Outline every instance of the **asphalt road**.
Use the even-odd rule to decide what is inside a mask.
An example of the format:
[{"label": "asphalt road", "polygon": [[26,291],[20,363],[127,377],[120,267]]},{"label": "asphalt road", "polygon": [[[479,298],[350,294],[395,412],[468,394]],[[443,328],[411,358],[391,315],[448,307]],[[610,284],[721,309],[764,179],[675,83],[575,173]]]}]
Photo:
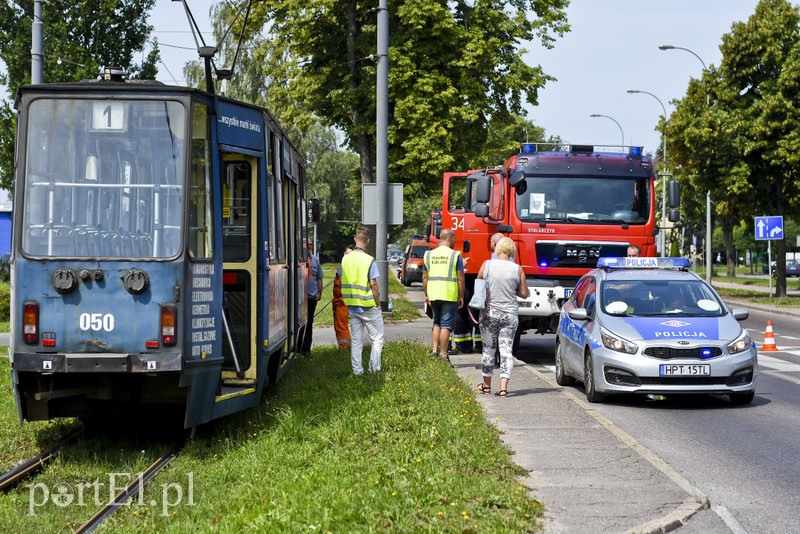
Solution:
[{"label": "asphalt road", "polygon": [[[744,322],[760,348],[763,341],[766,321],[771,319],[779,352],[759,353],[759,374],[755,400],[750,406],[732,407],[726,397],[700,396],[668,398],[659,400],[637,397],[622,398],[592,407],[653,452],[708,496],[712,509],[703,512],[678,530],[680,534],[699,532],[736,532],[781,533],[798,531],[797,511],[800,507],[800,410],[800,320],[777,312],[751,310],[750,318]],[[527,336],[523,337],[519,359],[552,369],[554,336]],[[582,384],[571,388],[579,395],[583,394]]]}]

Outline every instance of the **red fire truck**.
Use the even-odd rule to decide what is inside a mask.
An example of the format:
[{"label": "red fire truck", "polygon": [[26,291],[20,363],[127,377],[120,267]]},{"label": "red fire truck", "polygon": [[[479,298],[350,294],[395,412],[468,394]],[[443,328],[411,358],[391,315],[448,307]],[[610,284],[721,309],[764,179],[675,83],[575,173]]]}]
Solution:
[{"label": "red fire truck", "polygon": [[[432,237],[438,236],[441,228],[452,228],[456,234],[456,248],[461,250],[466,262],[466,282],[470,289],[483,261],[490,258],[489,240],[494,233],[501,232],[514,240],[517,248],[517,260],[526,274],[530,297],[520,301],[519,324],[514,349],[518,346],[520,334],[529,330],[542,334],[555,332],[562,303],[568,298],[579,277],[595,266],[600,256],[625,256],[629,244],[639,245],[642,256],[656,256],[657,214],[653,162],[637,147],[555,145],[548,143],[524,143],[519,153],[508,159],[502,166],[466,172],[449,172],[444,174],[442,212],[432,215]],[[672,180],[669,185],[670,222],[678,221],[679,185]]]}]

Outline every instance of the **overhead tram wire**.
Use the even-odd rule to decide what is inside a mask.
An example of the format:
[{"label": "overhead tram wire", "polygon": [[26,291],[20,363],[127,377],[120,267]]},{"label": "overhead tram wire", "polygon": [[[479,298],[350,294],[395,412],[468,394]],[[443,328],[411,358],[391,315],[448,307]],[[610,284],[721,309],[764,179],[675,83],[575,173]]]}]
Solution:
[{"label": "overhead tram wire", "polygon": [[[219,79],[225,80],[230,78],[234,66],[239,53],[243,38],[252,3],[252,0],[246,0],[238,9],[233,19],[219,40],[218,45],[213,47],[214,55],[219,49],[219,43],[224,41],[232,29],[234,24],[241,14],[242,10],[246,7],[247,9],[242,27],[233,62],[230,69],[221,69],[217,68],[213,55],[209,61]],[[188,18],[190,21],[190,27],[199,53],[202,43],[202,48],[207,48],[206,44],[199,27],[190,9],[186,0],[181,0]],[[227,1],[228,7],[233,7]],[[214,86],[210,85],[207,87],[211,88]]]}]

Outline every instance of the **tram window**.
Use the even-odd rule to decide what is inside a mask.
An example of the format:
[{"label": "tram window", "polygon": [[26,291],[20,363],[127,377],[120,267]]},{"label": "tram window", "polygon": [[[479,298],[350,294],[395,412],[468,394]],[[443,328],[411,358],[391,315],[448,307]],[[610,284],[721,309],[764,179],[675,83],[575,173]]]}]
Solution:
[{"label": "tram window", "polygon": [[22,248],[26,254],[55,257],[90,257],[167,258],[176,256],[180,250],[183,216],[186,113],[183,105],[177,101],[139,100],[116,100],[111,107],[107,101],[73,98],[40,98],[29,103],[19,133],[25,136],[27,151],[23,158],[24,172],[21,185],[24,190]]},{"label": "tram window", "polygon": [[275,245],[275,261],[279,263],[286,263],[286,243],[288,239],[284,232],[285,208],[283,201],[283,183],[279,180],[275,180],[275,186],[273,187],[272,212],[274,215],[273,224],[275,239],[274,241]]},{"label": "tram window", "polygon": [[188,249],[192,258],[210,258],[213,254],[213,231],[212,218],[210,152],[210,140],[208,114],[206,106],[195,103],[192,118],[192,145],[189,205],[189,228]]},{"label": "tram window", "polygon": [[251,212],[251,167],[249,163],[238,161],[225,163],[223,191],[223,255],[224,261],[247,261],[250,256]]}]

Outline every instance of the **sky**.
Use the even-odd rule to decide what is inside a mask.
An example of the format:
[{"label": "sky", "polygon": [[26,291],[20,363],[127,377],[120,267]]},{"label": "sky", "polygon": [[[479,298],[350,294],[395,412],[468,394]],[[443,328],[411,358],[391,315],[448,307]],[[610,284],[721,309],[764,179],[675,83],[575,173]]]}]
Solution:
[{"label": "sky", "polygon": [[[545,128],[547,135],[557,135],[573,144],[641,145],[646,152],[654,153],[663,142],[655,128],[665,107],[668,114],[675,110],[670,101],[684,97],[690,77],[701,78],[703,66],[719,65],[721,58],[719,46],[734,22],[747,20],[754,12],[758,0],[573,0],[566,11],[572,31],[557,39],[553,50],[547,50],[534,43],[526,43],[528,61],[542,66],[545,72],[557,79],[540,91],[538,106],[527,106],[528,117],[537,125]],[[163,64],[159,66],[159,80],[169,84],[184,83],[182,71],[184,62],[198,58],[182,3],[169,0],[157,0],[150,21],[161,44]],[[211,45],[208,11],[214,0],[187,0],[195,18]],[[682,50],[659,50],[664,43],[688,49],[701,58]],[[636,89],[654,94],[627,94],[627,89]],[[591,113],[608,117],[590,118]]]},{"label": "sky", "polygon": [[[154,28],[153,34],[158,40],[162,59],[162,63],[158,65],[159,71],[157,80],[170,85],[184,85],[183,67],[186,62],[199,59],[195,42],[191,31],[191,27],[184,8],[182,2],[171,0],[157,0],[148,20]],[[209,14],[210,7],[218,2],[212,0],[186,0],[190,10],[202,33],[207,45],[214,45]],[[234,5],[239,5],[242,0],[233,0]]]},{"label": "sky", "polygon": [[[528,108],[529,118],[537,125],[545,128],[547,135],[557,135],[573,144],[620,144],[624,135],[624,144],[644,146],[644,151],[654,153],[663,141],[655,129],[665,108],[668,114],[675,110],[670,101],[684,97],[690,78],[702,77],[703,64],[719,66],[721,59],[720,45],[724,34],[729,33],[734,22],[747,20],[755,11],[757,0],[573,0],[566,13],[573,30],[557,40],[552,50],[536,47],[529,47],[528,61],[542,66],[545,72],[559,81],[548,83],[539,95],[539,106]],[[660,50],[659,46],[665,44],[688,49],[701,58],[682,50]],[[646,91],[655,95],[626,93],[628,89]],[[592,114],[605,115],[612,118],[590,118]]]}]

